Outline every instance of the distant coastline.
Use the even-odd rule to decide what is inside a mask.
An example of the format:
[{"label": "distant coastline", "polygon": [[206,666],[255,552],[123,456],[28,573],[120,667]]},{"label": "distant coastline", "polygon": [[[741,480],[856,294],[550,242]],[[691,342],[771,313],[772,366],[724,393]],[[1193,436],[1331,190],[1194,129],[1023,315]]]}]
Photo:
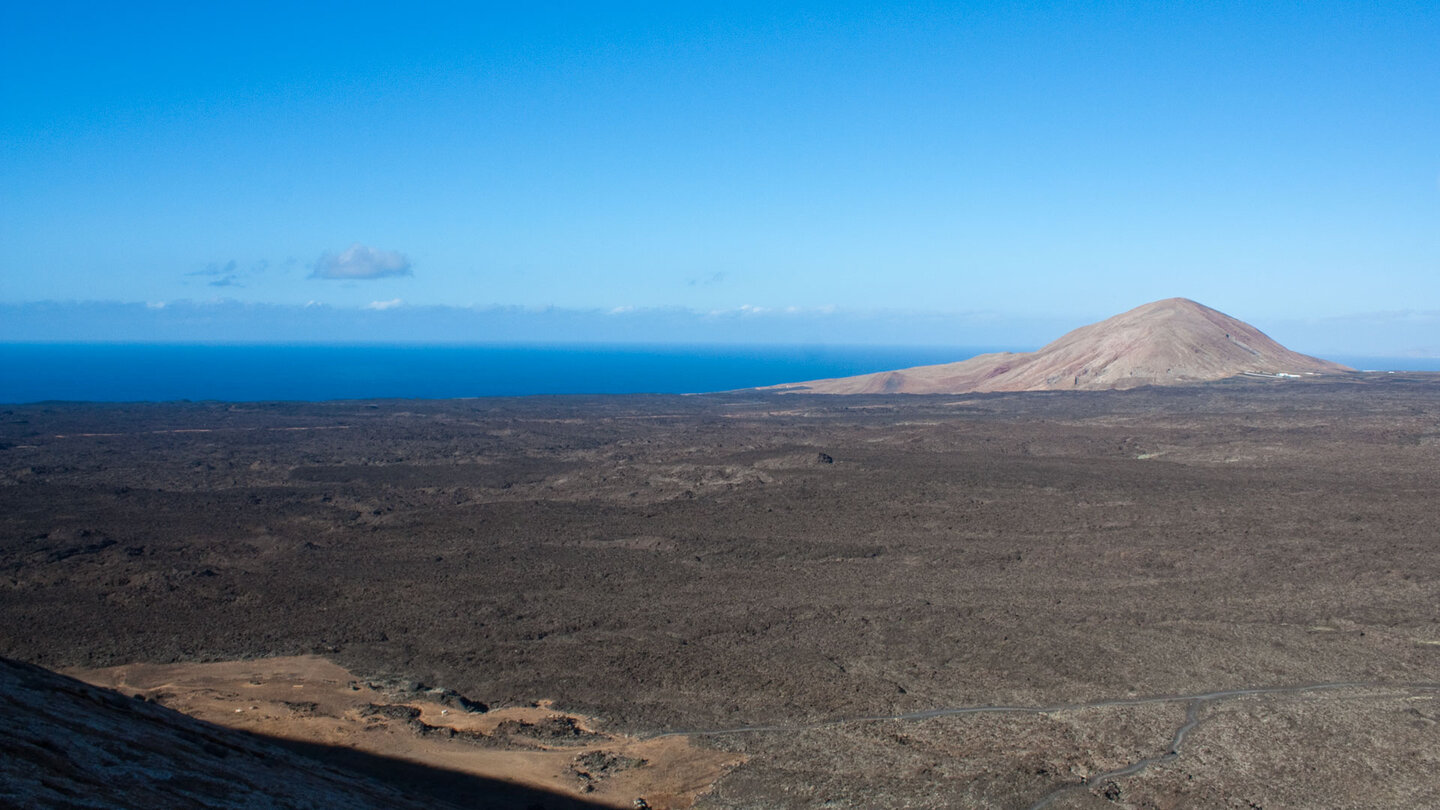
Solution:
[{"label": "distant coastline", "polygon": [[769,385],[796,380],[865,373],[915,365],[950,362],[997,349],[993,347],[885,346],[567,344],[563,345],[505,344],[449,345],[84,343],[0,343],[0,404],[55,400],[111,402],[197,400],[246,401],[393,398],[435,398],[577,394],[701,393]]},{"label": "distant coastline", "polygon": [[1350,366],[1358,371],[1440,371],[1440,357],[1383,357],[1339,355],[1325,358]]}]

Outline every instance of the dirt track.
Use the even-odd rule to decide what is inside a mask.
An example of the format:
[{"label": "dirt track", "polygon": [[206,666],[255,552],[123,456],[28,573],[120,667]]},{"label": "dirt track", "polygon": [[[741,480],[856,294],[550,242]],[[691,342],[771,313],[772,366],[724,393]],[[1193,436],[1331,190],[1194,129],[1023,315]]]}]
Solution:
[{"label": "dirt track", "polygon": [[[368,677],[407,678],[450,688],[497,707],[547,700],[633,735],[918,712],[939,706],[1076,704],[1100,696],[1182,695],[1271,684],[1440,681],[1440,516],[1440,381],[1385,374],[1345,383],[1242,382],[1133,392],[837,399],[787,396],[557,398],[290,405],[25,406],[0,412],[0,653],[60,668],[321,653]],[[792,735],[707,738],[748,759],[702,801],[710,807],[1027,806],[1054,789],[1163,751],[1184,719],[1174,705],[1148,704],[1041,714],[973,715],[804,728]],[[1121,781],[1119,796],[1073,791],[1050,806],[1362,807],[1440,805],[1431,774],[1440,768],[1434,701],[1374,694],[1337,702],[1296,695],[1209,703],[1182,756]]]}]

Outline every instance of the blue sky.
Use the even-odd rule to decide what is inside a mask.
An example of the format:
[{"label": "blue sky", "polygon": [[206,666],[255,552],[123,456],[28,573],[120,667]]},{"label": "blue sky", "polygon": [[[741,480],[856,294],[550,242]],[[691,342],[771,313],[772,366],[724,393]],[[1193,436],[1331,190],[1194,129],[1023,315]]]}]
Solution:
[{"label": "blue sky", "polygon": [[1078,325],[1160,297],[1187,296],[1274,330],[1309,322],[1312,336],[1344,337],[1343,329],[1397,329],[1391,352],[1440,351],[1440,162],[1440,7],[1433,3],[1150,3],[736,4],[305,4],[3,4],[0,36],[0,302],[227,302],[344,308],[453,306],[716,312],[926,312]]}]

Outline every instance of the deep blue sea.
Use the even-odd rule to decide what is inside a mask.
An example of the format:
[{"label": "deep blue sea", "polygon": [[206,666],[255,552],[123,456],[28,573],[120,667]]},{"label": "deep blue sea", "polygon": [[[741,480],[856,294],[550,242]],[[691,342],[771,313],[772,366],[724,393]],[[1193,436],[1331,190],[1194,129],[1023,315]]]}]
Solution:
[{"label": "deep blue sea", "polygon": [[1385,357],[1363,356],[1326,356],[1327,359],[1344,364],[1361,371],[1422,371],[1431,372],[1440,371],[1440,358],[1432,357]]},{"label": "deep blue sea", "polygon": [[500,345],[472,346],[74,344],[0,344],[0,403],[43,401],[316,400],[367,398],[436,398],[551,394],[711,392],[963,360],[990,348],[835,346],[530,346]]}]

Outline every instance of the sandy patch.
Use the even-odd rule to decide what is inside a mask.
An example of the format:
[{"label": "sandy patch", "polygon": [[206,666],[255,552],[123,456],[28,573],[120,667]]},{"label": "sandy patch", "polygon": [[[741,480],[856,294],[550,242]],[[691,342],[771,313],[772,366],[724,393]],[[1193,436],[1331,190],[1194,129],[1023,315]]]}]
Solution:
[{"label": "sandy patch", "polygon": [[570,795],[607,806],[631,808],[639,797],[651,808],[688,808],[723,775],[744,760],[739,755],[700,748],[679,736],[647,740],[604,732],[592,719],[554,709],[550,702],[485,711],[468,711],[461,702],[441,691],[399,692],[357,678],[340,666],[316,655],[229,662],[163,665],[137,664],[93,670],[72,670],[67,674],[93,684],[139,695],[207,722],[276,737],[344,747]]}]

